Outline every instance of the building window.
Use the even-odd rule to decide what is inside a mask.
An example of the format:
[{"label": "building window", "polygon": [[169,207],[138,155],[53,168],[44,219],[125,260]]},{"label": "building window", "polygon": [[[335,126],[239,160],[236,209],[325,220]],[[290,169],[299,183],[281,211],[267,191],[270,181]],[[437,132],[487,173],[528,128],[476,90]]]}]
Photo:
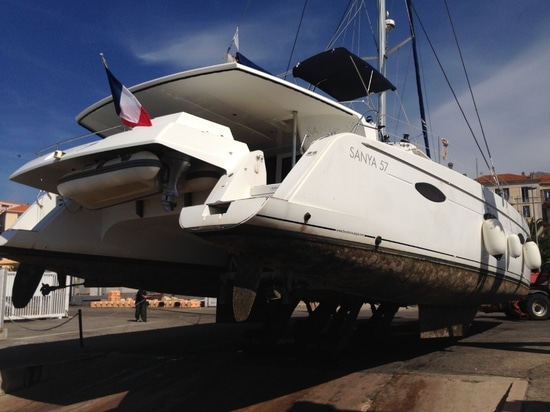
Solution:
[{"label": "building window", "polygon": [[521,189],[522,201],[525,202],[529,202],[530,198],[529,193],[530,192],[529,187],[522,187]]},{"label": "building window", "polygon": [[549,191],[548,189],[543,191],[544,201],[549,200],[550,198],[550,189]]},{"label": "building window", "polygon": [[502,197],[506,200],[508,200],[510,197],[510,193],[509,188],[503,188],[502,191]]},{"label": "building window", "polygon": [[531,217],[530,208],[530,206],[523,206],[523,216],[526,217]]}]

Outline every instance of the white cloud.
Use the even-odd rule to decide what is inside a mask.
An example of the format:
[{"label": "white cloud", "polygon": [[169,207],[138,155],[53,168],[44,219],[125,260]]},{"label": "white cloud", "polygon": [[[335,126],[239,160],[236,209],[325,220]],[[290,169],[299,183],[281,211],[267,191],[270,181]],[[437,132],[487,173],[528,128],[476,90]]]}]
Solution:
[{"label": "white cloud", "polygon": [[192,36],[179,35],[175,37],[175,41],[171,42],[163,42],[162,47],[148,47],[149,50],[136,50],[135,52],[138,57],[148,63],[168,63],[172,65],[187,67],[202,66],[221,62],[224,50],[220,46],[228,43],[225,38],[227,33],[220,31],[206,31]]},{"label": "white cloud", "polygon": [[[141,39],[137,40],[130,46],[135,56],[148,64],[167,64],[177,69],[175,70],[194,68],[221,63],[234,35],[236,27],[234,22],[226,22],[217,24],[203,25],[199,27],[188,26],[184,29],[178,28],[168,28],[154,38],[149,37],[147,43]],[[288,20],[288,9],[277,10],[277,14],[269,14],[247,21],[239,26],[240,51],[254,62],[267,69],[277,72],[285,69],[295,34],[292,22]],[[285,24],[273,24],[273,21],[283,21]],[[315,50],[311,53],[319,52]]]}]

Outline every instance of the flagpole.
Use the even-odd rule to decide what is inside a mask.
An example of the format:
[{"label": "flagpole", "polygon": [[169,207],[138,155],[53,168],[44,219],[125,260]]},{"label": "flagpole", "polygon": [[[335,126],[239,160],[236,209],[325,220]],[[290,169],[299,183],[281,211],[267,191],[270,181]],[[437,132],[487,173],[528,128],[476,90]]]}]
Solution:
[{"label": "flagpole", "polygon": [[104,65],[104,67],[108,69],[108,66],[105,58],[103,53],[100,52],[99,54],[101,58]]}]

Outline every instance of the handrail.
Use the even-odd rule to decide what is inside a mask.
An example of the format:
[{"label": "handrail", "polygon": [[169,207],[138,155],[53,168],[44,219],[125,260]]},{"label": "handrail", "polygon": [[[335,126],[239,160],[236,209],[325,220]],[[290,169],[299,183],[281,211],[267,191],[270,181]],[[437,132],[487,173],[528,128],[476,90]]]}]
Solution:
[{"label": "handrail", "polygon": [[55,150],[59,149],[61,145],[84,139],[91,136],[98,135],[104,132],[112,130],[119,128],[124,128],[124,125],[119,125],[111,127],[99,131],[86,134],[67,139],[50,145],[43,148],[35,152],[35,156],[39,157],[47,150],[54,148]]}]

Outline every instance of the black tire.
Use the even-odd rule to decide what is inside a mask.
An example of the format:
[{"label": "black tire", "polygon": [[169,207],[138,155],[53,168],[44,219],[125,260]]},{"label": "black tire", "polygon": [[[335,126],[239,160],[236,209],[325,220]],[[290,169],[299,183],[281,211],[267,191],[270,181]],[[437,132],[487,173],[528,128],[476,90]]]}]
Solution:
[{"label": "black tire", "polygon": [[530,319],[537,320],[543,320],[548,319],[549,315],[550,307],[550,299],[544,294],[540,293],[536,293],[528,296],[525,301],[525,310],[528,315]]}]

